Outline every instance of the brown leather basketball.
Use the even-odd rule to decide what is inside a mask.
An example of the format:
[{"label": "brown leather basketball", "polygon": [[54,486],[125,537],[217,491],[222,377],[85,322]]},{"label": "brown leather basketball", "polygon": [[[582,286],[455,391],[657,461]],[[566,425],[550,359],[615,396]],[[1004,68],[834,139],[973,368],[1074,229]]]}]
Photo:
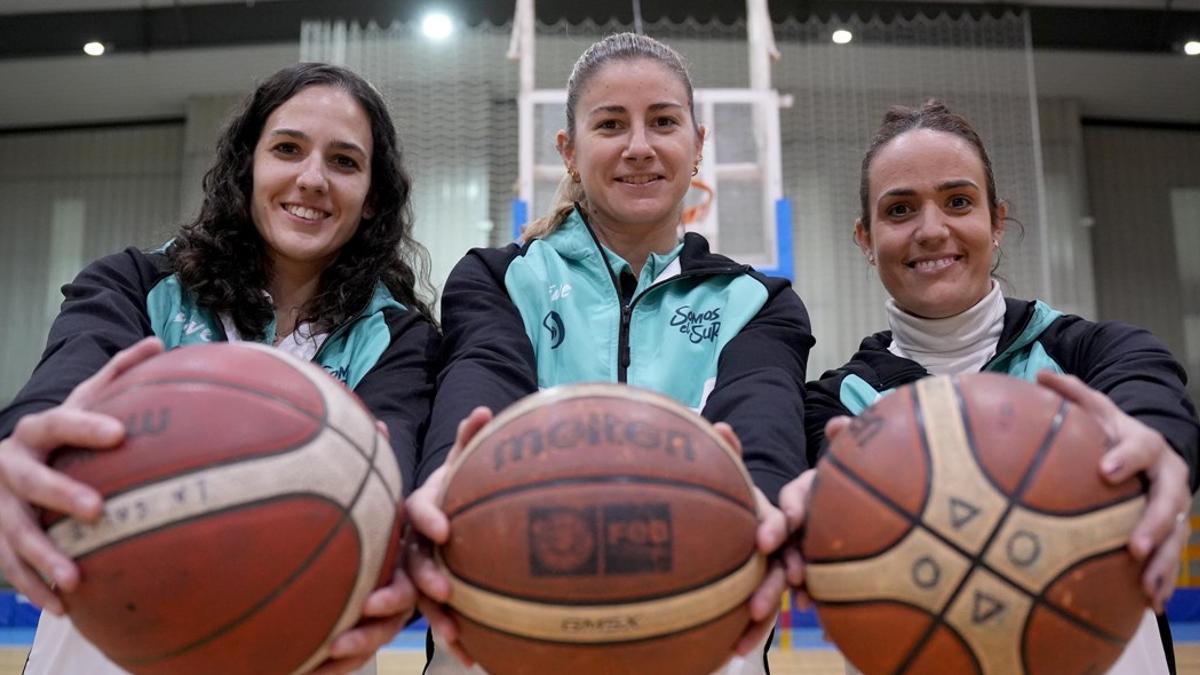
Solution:
[{"label": "brown leather basketball", "polygon": [[107,386],[93,409],[123,421],[128,436],[120,447],[109,451],[60,450],[51,458],[55,468],[98,489],[106,500],[102,521],[91,526],[53,514],[43,514],[51,539],[78,562],[83,579],[77,591],[60,595],[76,628],[120,667],[139,675],[261,674],[304,672],[325,659],[331,639],[357,622],[367,593],[391,578],[398,539],[397,503],[402,494],[399,470],[390,446],[359,399],[317,367],[267,347],[245,344],[213,344],[175,349],[138,365]]},{"label": "brown leather basketball", "polygon": [[747,600],[760,581],[766,564],[755,548],[756,511],[751,482],[739,458],[699,415],[660,395],[620,385],[599,384],[564,387],[535,394],[511,406],[478,434],[449,471],[442,507],[451,521],[451,539],[438,553],[453,584],[450,603],[461,627],[461,644],[491,675],[562,673],[574,675],[640,673],[692,675],[713,671],[731,656],[735,643],[749,623]]},{"label": "brown leather basketball", "polygon": [[1136,630],[1148,604],[1139,582],[1140,567],[1125,548],[1129,534],[1145,508],[1145,496],[1137,478],[1114,486],[1102,480],[1098,464],[1109,443],[1099,426],[1084,412],[1044,387],[997,374],[974,374],[957,377],[930,377],[887,395],[865,411],[833,442],[818,467],[803,545],[807,566],[807,584],[824,628],[848,659],[865,673],[958,673],[1060,675],[1106,672]]}]

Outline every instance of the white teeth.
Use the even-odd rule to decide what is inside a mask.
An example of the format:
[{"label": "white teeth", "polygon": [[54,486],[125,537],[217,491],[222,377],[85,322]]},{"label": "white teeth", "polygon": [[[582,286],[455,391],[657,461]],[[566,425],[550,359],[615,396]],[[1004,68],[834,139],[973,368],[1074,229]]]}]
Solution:
[{"label": "white teeth", "polygon": [[327,216],[325,212],[312,208],[296,205],[288,204],[283,207],[288,213],[307,220],[317,220]]},{"label": "white teeth", "polygon": [[956,261],[955,257],[938,258],[940,259],[918,261],[913,264],[914,269],[924,271],[935,271],[949,266]]},{"label": "white teeth", "polygon": [[647,183],[657,179],[657,175],[642,175],[640,176],[626,176],[619,179],[622,182],[629,184],[639,185]]}]

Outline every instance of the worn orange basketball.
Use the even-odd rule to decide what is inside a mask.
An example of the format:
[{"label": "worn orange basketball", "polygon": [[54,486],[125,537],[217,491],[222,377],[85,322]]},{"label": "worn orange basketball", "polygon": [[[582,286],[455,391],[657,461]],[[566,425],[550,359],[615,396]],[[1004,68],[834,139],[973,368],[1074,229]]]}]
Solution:
[{"label": "worn orange basketball", "polygon": [[128,437],[112,451],[59,450],[52,458],[55,468],[97,488],[106,499],[101,522],[91,526],[51,514],[43,515],[51,539],[79,563],[82,579],[78,590],[61,595],[73,625],[116,664],[138,675],[263,674],[305,672],[326,658],[332,637],[357,623],[366,594],[391,577],[398,536],[397,502],[401,497],[401,478],[390,446],[358,398],[319,368],[269,348],[246,344],[216,344],[178,348],[137,365],[109,385],[93,409],[123,420]]},{"label": "worn orange basketball", "polygon": [[762,578],[766,562],[755,549],[756,509],[751,483],[740,459],[699,415],[660,395],[620,385],[567,386],[532,395],[513,405],[480,432],[450,468],[442,506],[451,523],[451,538],[438,554],[453,583],[450,603],[460,625],[462,645],[491,675],[563,673],[574,675],[641,673],[692,675],[711,672],[727,660],[749,621],[747,600]]},{"label": "worn orange basketball", "polygon": [[807,561],[807,583],[825,630],[852,663],[865,673],[978,673],[990,675],[1065,675],[1106,672],[1136,630],[1148,604],[1139,582],[1140,566],[1126,550],[1128,535],[1146,507],[1142,486],[1136,478],[1114,486],[1102,480],[1097,466],[1109,443],[1099,426],[1084,412],[1044,387],[997,374],[973,374],[959,377],[930,377],[891,393],[863,412],[833,443],[818,466],[803,548]]}]

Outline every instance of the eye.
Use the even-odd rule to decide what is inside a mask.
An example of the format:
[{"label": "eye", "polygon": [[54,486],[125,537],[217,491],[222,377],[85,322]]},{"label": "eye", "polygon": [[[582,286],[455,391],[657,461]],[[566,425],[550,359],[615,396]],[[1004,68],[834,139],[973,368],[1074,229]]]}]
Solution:
[{"label": "eye", "polygon": [[284,141],[276,144],[271,148],[273,152],[283,155],[294,155],[300,153],[300,148],[298,144],[288,141]]},{"label": "eye", "polygon": [[948,206],[953,209],[960,210],[970,208],[973,204],[972,200],[968,197],[961,195],[957,195],[950,198],[948,202]]},{"label": "eye", "polygon": [[905,203],[901,202],[892,205],[887,208],[885,212],[887,216],[892,219],[899,219],[912,214],[913,210]]},{"label": "eye", "polygon": [[654,126],[661,127],[673,127],[679,125],[679,121],[672,117],[665,116],[656,118],[653,122]]},{"label": "eye", "polygon": [[597,129],[606,130],[616,130],[620,128],[620,122],[615,119],[605,119],[598,122],[596,126]]},{"label": "eye", "polygon": [[340,168],[351,170],[357,170],[360,166],[359,162],[354,158],[344,155],[338,155],[333,158],[334,164]]}]

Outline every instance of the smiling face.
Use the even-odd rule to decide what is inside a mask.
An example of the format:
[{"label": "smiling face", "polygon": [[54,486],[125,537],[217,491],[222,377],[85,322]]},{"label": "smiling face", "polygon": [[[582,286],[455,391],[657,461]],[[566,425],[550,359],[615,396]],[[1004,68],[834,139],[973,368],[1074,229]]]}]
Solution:
[{"label": "smiling face", "polygon": [[878,267],[880,279],[898,306],[911,314],[928,318],[942,318],[957,315],[977,303],[990,291],[994,249],[1002,239],[1005,206],[1001,204],[994,215],[989,210],[984,167],[979,154],[969,142],[953,134],[924,128],[901,133],[878,150],[869,167],[869,203],[871,222],[869,229],[859,220],[855,227],[855,238],[861,249]]},{"label": "smiling face", "polygon": [[678,74],[649,58],[619,59],[602,66],[589,80],[576,105],[574,135],[559,132],[558,147],[568,168],[578,171],[592,218],[601,225],[622,231],[650,233],[678,226],[684,196],[690,185],[693,167],[698,163],[703,140],[703,130],[697,127],[690,112],[687,91]]},{"label": "smiling face", "polygon": [[371,216],[367,202],[371,181],[372,136],[368,116],[352,95],[337,87],[318,85],[304,88],[273,111],[267,119],[254,151],[251,216],[278,273],[319,274],[335,257],[340,248],[354,235],[362,218]]}]

